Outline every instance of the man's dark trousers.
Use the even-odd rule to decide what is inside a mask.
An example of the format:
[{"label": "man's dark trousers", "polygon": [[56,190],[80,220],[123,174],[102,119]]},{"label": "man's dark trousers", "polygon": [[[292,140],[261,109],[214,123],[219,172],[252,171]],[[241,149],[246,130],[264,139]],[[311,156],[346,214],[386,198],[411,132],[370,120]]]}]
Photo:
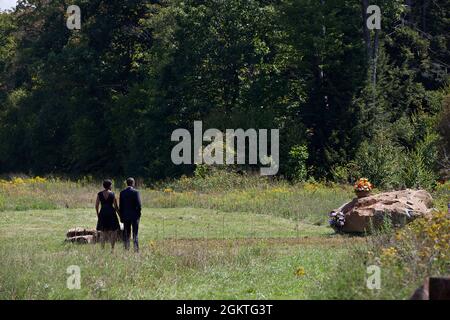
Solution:
[{"label": "man's dark trousers", "polygon": [[137,252],[139,250],[138,235],[139,223],[139,219],[136,220],[124,222],[124,237],[125,249],[129,250],[130,246],[130,240],[131,232],[133,238],[134,248]]},{"label": "man's dark trousers", "polygon": [[138,231],[139,223],[141,215],[141,203],[140,196],[139,192],[132,187],[128,187],[120,193],[120,201],[119,206],[120,218],[124,225],[124,239],[125,249],[129,249],[130,245],[130,239],[131,233],[133,236],[134,248],[137,252],[139,250],[138,237]]}]

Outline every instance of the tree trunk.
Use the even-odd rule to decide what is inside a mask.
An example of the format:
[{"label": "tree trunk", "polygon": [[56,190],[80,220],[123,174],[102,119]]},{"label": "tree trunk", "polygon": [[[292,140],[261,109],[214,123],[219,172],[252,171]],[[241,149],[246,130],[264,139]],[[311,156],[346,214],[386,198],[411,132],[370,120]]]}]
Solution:
[{"label": "tree trunk", "polygon": [[422,23],[421,22],[422,26],[421,27],[423,32],[427,32],[427,11],[429,3],[429,0],[423,0],[422,7],[421,17]]},{"label": "tree trunk", "polygon": [[412,13],[413,5],[413,0],[406,0],[405,3],[408,8],[406,20],[408,21],[406,22],[412,23],[413,21],[413,11]]},{"label": "tree trunk", "polygon": [[377,62],[378,58],[379,40],[379,31],[377,28],[375,31],[374,40],[373,51],[372,58],[373,56],[372,62],[373,66],[372,81],[374,87],[376,87],[377,81]]}]

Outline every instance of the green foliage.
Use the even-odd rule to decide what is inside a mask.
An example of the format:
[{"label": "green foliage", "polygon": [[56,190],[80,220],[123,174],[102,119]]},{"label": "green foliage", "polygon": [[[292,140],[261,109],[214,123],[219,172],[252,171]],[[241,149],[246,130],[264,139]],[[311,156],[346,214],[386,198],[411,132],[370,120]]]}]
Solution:
[{"label": "green foliage", "polygon": [[443,211],[448,210],[448,205],[450,197],[450,181],[447,181],[443,183],[438,183],[433,193],[434,205],[438,210]]},{"label": "green foliage", "polygon": [[439,137],[435,134],[428,134],[410,151],[391,141],[382,135],[377,135],[371,142],[363,142],[355,159],[357,175],[368,177],[376,187],[383,188],[402,188],[406,187],[411,188],[426,188],[431,189],[434,185],[437,177],[433,168],[437,166],[438,153],[437,144]]},{"label": "green foliage", "polygon": [[195,170],[194,173],[195,177],[205,179],[208,174],[210,170],[210,167],[206,165],[202,164],[204,165],[197,165]]},{"label": "green foliage", "polygon": [[308,151],[307,146],[303,145],[297,145],[292,147],[289,153],[290,170],[288,173],[291,179],[301,182],[302,181],[306,181],[307,175],[308,174],[306,161],[308,160]]},{"label": "green foliage", "polygon": [[438,148],[439,150],[438,162],[438,166],[440,170],[440,178],[443,180],[450,180],[450,117],[450,95],[447,95],[444,100],[442,110],[438,117],[437,124],[439,133],[441,137]]},{"label": "green foliage", "polygon": [[358,172],[360,176],[366,177],[373,183],[375,187],[393,187],[398,180],[398,171],[400,167],[399,162],[399,158],[402,151],[401,147],[395,146],[384,134],[379,134],[371,141],[364,141],[361,145],[357,153],[355,160],[358,166]]},{"label": "green foliage", "polygon": [[[369,177],[379,186],[431,186],[438,170],[446,170],[448,160],[441,141],[438,156],[425,154],[420,144],[438,131],[446,142],[445,116],[437,130],[436,117],[440,112],[448,78],[443,67],[448,58],[448,2],[441,0],[431,2],[423,8],[415,3],[408,12],[401,1],[376,0],[383,10],[383,30],[364,34],[360,2],[345,0],[322,1],[300,0],[216,0],[194,1],[77,0],[83,14],[82,30],[70,31],[65,27],[65,9],[59,1],[21,1],[14,12],[0,14],[0,173],[18,172],[141,176],[149,182],[193,173],[195,166],[174,166],[170,159],[171,133],[176,128],[192,129],[194,120],[203,120],[205,128],[280,128],[280,174],[301,181],[310,178],[352,182],[358,172]],[[412,172],[411,163],[418,163],[419,172]],[[400,18],[405,19],[403,25],[397,25]]]},{"label": "green foliage", "polygon": [[431,189],[435,184],[437,177],[435,173],[432,169],[437,166],[438,153],[437,144],[439,137],[435,134],[427,135],[424,140],[419,142],[416,149],[406,153],[403,160],[401,179],[405,186],[416,188],[426,188]]},{"label": "green foliage", "polygon": [[331,172],[333,181],[344,184],[352,184],[356,182],[360,177],[365,176],[360,173],[360,168],[358,164],[354,161],[350,161],[346,164],[341,166],[337,166],[333,168],[332,168]]}]

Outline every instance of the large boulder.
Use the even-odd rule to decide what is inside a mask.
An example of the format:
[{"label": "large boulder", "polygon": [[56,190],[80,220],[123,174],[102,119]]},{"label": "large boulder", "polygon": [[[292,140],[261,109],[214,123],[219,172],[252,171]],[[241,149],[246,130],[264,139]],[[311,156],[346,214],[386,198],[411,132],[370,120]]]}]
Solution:
[{"label": "large boulder", "polygon": [[429,216],[432,211],[432,197],[427,191],[406,189],[406,190],[387,192],[361,198],[356,198],[337,209],[333,212],[342,212],[345,217],[345,224],[339,229],[343,232],[355,232],[360,233],[380,228],[388,218],[392,222],[395,227],[400,227],[419,217]]}]

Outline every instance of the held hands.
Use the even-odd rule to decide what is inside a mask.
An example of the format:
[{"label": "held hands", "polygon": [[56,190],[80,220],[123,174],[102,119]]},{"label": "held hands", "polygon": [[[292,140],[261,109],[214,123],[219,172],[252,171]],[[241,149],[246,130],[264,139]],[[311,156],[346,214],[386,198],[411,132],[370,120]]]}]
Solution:
[{"label": "held hands", "polygon": [[122,215],[121,214],[120,209],[116,209],[116,211],[119,217],[120,222],[123,223]]}]

